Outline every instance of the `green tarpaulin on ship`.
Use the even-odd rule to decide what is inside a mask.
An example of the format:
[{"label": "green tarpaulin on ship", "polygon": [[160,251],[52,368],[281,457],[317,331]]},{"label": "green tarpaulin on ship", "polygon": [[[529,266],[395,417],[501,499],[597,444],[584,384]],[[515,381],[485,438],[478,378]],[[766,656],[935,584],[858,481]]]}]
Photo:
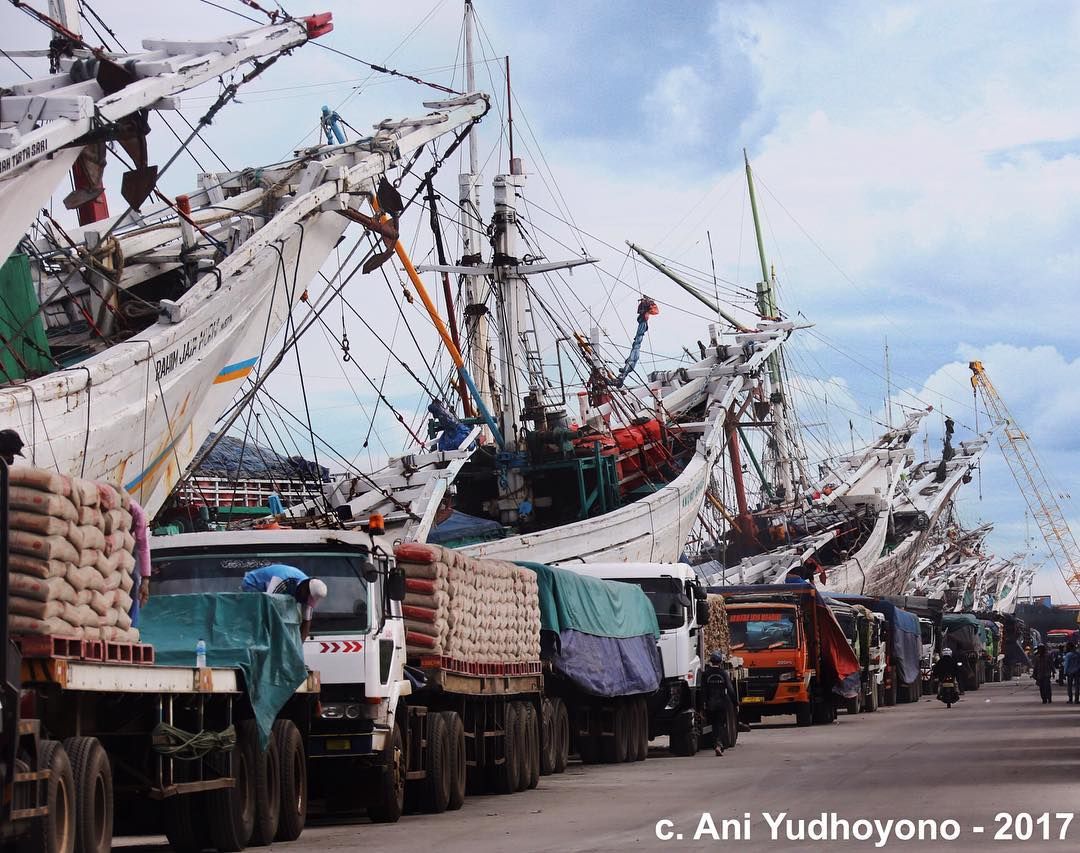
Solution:
[{"label": "green tarpaulin on ship", "polygon": [[0,268],[0,291],[3,295],[0,308],[0,380],[13,381],[50,372],[54,368],[36,291],[30,271],[28,256],[17,253],[10,256]]},{"label": "green tarpaulin on ship", "polygon": [[307,676],[299,630],[300,616],[296,601],[289,596],[254,593],[214,593],[152,596],[140,614],[141,640],[154,646],[156,665],[194,667],[196,662],[196,646],[200,638],[206,642],[207,666],[240,669],[260,734],[261,747],[265,749],[276,715]]}]

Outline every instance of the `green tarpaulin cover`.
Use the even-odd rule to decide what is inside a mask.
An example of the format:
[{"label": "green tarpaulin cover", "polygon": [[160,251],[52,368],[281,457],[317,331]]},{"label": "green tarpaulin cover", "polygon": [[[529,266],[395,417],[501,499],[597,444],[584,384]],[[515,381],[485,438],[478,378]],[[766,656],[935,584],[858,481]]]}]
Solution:
[{"label": "green tarpaulin cover", "polygon": [[13,381],[50,372],[53,366],[49,344],[46,336],[36,291],[31,275],[27,255],[17,253],[10,256],[0,267],[0,290],[5,296],[0,302],[0,360],[0,380]]},{"label": "green tarpaulin cover", "polygon": [[216,593],[152,596],[140,614],[141,641],[154,645],[156,665],[194,667],[196,662],[196,646],[199,639],[206,641],[207,666],[240,669],[260,734],[261,747],[265,750],[276,715],[307,677],[299,631],[300,614],[295,600],[288,596],[257,593]]},{"label": "green tarpaulin cover", "polygon": [[560,633],[566,630],[574,630],[595,636],[621,639],[651,634],[657,639],[660,633],[654,608],[640,587],[634,584],[611,582],[579,575],[571,571],[532,562],[520,562],[518,564],[537,572],[538,580],[542,629]]}]

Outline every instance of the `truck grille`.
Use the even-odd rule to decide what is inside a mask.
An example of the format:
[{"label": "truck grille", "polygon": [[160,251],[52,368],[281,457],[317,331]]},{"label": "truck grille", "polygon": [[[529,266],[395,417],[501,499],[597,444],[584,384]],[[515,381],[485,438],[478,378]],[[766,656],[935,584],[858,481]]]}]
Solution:
[{"label": "truck grille", "polygon": [[780,674],[791,671],[790,667],[763,667],[751,669],[746,680],[746,695],[763,697],[766,701],[771,700],[775,697],[779,683]]}]

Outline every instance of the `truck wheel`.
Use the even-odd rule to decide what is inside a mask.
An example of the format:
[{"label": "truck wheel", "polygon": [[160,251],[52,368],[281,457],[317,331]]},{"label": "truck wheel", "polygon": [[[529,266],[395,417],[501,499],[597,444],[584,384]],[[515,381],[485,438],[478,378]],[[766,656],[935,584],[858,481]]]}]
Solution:
[{"label": "truck wheel", "polygon": [[447,727],[445,717],[439,713],[429,713],[425,719],[428,727],[427,738],[427,749],[425,765],[426,775],[420,786],[422,809],[429,813],[440,814],[445,811],[449,802],[451,783],[451,758]]},{"label": "truck wheel", "polygon": [[516,703],[510,702],[505,704],[504,713],[502,763],[492,762],[491,771],[492,788],[495,793],[504,795],[512,793],[516,790],[518,774],[518,751],[516,737],[520,731]]},{"label": "truck wheel", "polygon": [[293,841],[300,837],[306,823],[308,804],[307,769],[303,740],[297,726],[289,719],[278,719],[274,724],[271,736],[276,742],[280,774],[280,813],[274,839],[280,841]]},{"label": "truck wheel", "polygon": [[48,806],[48,814],[35,820],[30,840],[31,849],[45,853],[73,853],[75,847],[76,829],[76,806],[75,787],[71,764],[67,753],[59,741],[51,740],[40,740],[38,752],[38,770],[50,770],[50,778],[42,784],[43,790],[38,802]]},{"label": "truck wheel", "polygon": [[814,721],[813,703],[798,703],[795,710],[796,724],[799,727],[808,727],[812,725]]},{"label": "truck wheel", "polygon": [[636,697],[630,708],[630,715],[634,722],[631,735],[630,748],[626,753],[626,761],[644,761],[649,752],[649,710],[642,695]]},{"label": "truck wheel", "polygon": [[[601,758],[600,751],[600,745],[601,739],[599,735],[598,712],[596,708],[589,709],[581,707],[578,712],[577,739],[577,750],[583,764],[598,764]],[[583,721],[588,723],[587,727],[583,725]],[[595,713],[588,713],[591,709]]]},{"label": "truck wheel", "polygon": [[458,810],[462,807],[466,793],[466,764],[464,726],[460,715],[456,712],[444,712],[442,715],[446,722],[446,726],[450,764],[450,789],[447,810]]},{"label": "truck wheel", "polygon": [[540,737],[539,722],[535,706],[530,701],[523,705],[525,712],[525,723],[528,763],[528,772],[525,782],[525,788],[531,790],[537,787],[540,776]]},{"label": "truck wheel", "polygon": [[404,809],[406,769],[403,737],[399,725],[395,722],[389,742],[385,750],[385,763],[380,773],[374,794],[367,810],[369,818],[375,823],[393,823],[398,821]]},{"label": "truck wheel", "polygon": [[853,698],[846,701],[846,712],[849,714],[859,714],[862,709],[862,698],[861,687],[860,692]]},{"label": "truck wheel", "polygon": [[255,820],[255,775],[258,756],[257,731],[253,720],[244,720],[236,726],[237,741],[232,754],[232,770],[235,781],[234,787],[212,790],[206,794],[207,818],[212,845],[224,853],[233,853],[244,849],[253,833]]},{"label": "truck wheel", "polygon": [[639,697],[637,704],[638,736],[636,747],[635,761],[642,761],[647,758],[649,745],[649,713],[647,700],[643,697]]},{"label": "truck wheel", "polygon": [[681,756],[693,756],[698,752],[700,735],[694,720],[694,712],[682,712],[675,720],[669,740],[669,748],[673,754]]},{"label": "truck wheel", "polygon": [[525,704],[521,702],[515,702],[516,710],[515,714],[516,720],[514,744],[515,760],[515,781],[514,792],[526,790],[530,769],[530,755],[527,734],[527,713]]},{"label": "truck wheel", "polygon": [[812,704],[813,723],[821,725],[830,724],[836,720],[836,708],[831,699],[827,698]]},{"label": "truck wheel", "polygon": [[602,755],[605,763],[622,763],[626,761],[627,753],[629,718],[626,703],[621,702],[616,705],[612,714],[612,732],[611,737],[604,737],[602,743]]},{"label": "truck wheel", "polygon": [[737,743],[739,731],[737,713],[734,708],[730,708],[727,715],[728,743],[726,748],[733,748]]},{"label": "truck wheel", "polygon": [[878,708],[878,698],[879,698],[877,685],[875,684],[872,688],[869,694],[864,698],[863,711],[868,712],[875,712]]},{"label": "truck wheel", "polygon": [[553,711],[553,739],[555,743],[555,750],[553,768],[553,773],[560,774],[564,772],[568,763],[569,743],[570,739],[569,726],[569,716],[565,705],[560,698],[552,699]]},{"label": "truck wheel", "polygon": [[888,707],[895,706],[897,701],[898,684],[894,675],[884,692],[882,704]]},{"label": "truck wheel", "polygon": [[210,846],[210,842],[205,820],[196,817],[195,814],[205,814],[204,794],[193,793],[185,795],[175,795],[166,799],[162,804],[164,832],[170,846],[175,853],[199,853]]},{"label": "truck wheel", "polygon": [[107,754],[97,739],[92,737],[70,737],[63,742],[70,761],[75,788],[75,844],[81,853],[105,853],[111,850],[114,805],[111,769]]},{"label": "truck wheel", "polygon": [[554,772],[556,748],[557,746],[555,732],[554,707],[552,700],[545,697],[541,704],[541,722],[540,771],[541,775],[550,775]]},{"label": "truck wheel", "polygon": [[277,740],[271,735],[265,753],[255,753],[255,793],[256,811],[255,826],[248,846],[267,846],[274,840],[280,823],[282,775]]}]

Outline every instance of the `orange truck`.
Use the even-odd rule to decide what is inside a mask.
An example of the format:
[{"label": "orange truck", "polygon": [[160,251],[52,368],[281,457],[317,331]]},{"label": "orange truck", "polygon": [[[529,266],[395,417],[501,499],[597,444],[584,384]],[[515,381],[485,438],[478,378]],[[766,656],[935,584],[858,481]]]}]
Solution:
[{"label": "orange truck", "polygon": [[756,585],[710,588],[710,592],[723,595],[728,613],[732,653],[741,656],[748,671],[745,694],[741,700],[740,717],[744,722],[755,723],[770,715],[794,715],[799,726],[832,722],[836,718],[837,704],[857,696],[860,683],[859,661],[830,608],[814,585],[800,584]]}]

